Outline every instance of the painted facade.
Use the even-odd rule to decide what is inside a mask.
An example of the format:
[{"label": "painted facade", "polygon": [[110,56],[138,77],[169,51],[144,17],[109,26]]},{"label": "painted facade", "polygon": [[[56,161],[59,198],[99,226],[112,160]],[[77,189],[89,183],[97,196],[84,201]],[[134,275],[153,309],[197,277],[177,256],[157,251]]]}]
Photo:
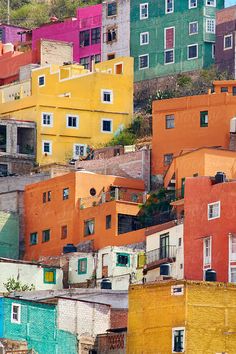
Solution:
[{"label": "painted facade", "polygon": [[174,222],[170,222],[165,224],[152,227],[146,230],[146,264],[144,270],[145,278],[146,282],[152,282],[163,278],[160,272],[160,265],[168,263],[170,266],[170,270],[167,276],[176,279],[183,279],[184,265],[184,257],[183,253],[184,245],[183,228],[183,224],[178,225]]},{"label": "painted facade", "polygon": [[80,243],[91,244],[91,249],[96,250],[111,245],[115,245],[119,246],[142,242],[145,238],[143,229],[135,231],[138,227],[136,218],[140,210],[139,205],[144,195],[144,181],[112,176],[105,176],[82,171],[78,171],[35,184],[26,186],[25,191],[25,259],[30,260],[36,260],[41,256],[53,256],[61,254],[64,246],[68,243],[76,245]]},{"label": "painted facade", "polygon": [[16,33],[25,30],[25,28],[20,27],[12,25],[1,23],[0,26],[0,42],[4,43],[16,43],[22,41],[24,42],[26,40],[26,36],[24,33],[22,36],[22,40],[21,37],[19,34]]},{"label": "painted facade", "polygon": [[63,41],[73,43],[74,51],[73,60],[82,64],[88,69],[92,67],[92,60],[96,63],[101,62],[101,40],[102,4],[92,6],[89,6],[77,9],[76,17],[74,18],[66,19],[62,22],[59,21],[44,25],[32,30],[32,45],[33,49],[36,48],[37,44],[40,39],[49,39]]},{"label": "painted facade", "polygon": [[115,58],[120,57],[130,57],[130,0],[108,0],[102,2],[102,61],[104,61]]},{"label": "painted facade", "polygon": [[[20,99],[13,100],[7,96],[8,88],[1,88],[0,93],[1,101],[0,114],[3,119],[10,117],[19,120],[35,121],[37,125],[37,161],[40,165],[55,162],[68,163],[71,159],[86,155],[90,145],[98,146],[107,142],[131,122],[133,111],[133,58],[120,58],[95,65],[95,70],[91,72],[78,65],[52,66],[33,70],[32,75],[31,94],[25,93],[22,88],[19,89],[19,84],[11,86],[12,95],[19,94]],[[122,73],[118,70],[122,66]],[[45,99],[48,100],[45,106]]]},{"label": "painted facade", "polygon": [[214,63],[215,25],[215,11],[224,8],[224,0],[210,1],[162,1],[159,5],[152,1],[141,2],[138,0],[133,0],[131,4],[131,54],[135,59],[134,69],[135,75],[135,81],[139,81],[191,71],[197,70],[208,67]]},{"label": "painted facade", "polygon": [[13,212],[1,211],[0,212],[0,257],[3,257],[17,259],[19,256],[19,218],[17,214]]},{"label": "painted facade", "polygon": [[216,283],[191,282],[181,281],[173,282],[170,281],[144,285],[131,286],[129,293],[129,305],[128,324],[127,347],[127,354],[156,353],[166,354],[177,353],[182,353],[195,354],[196,352],[205,354],[216,353],[224,353],[233,354],[235,351],[235,323],[234,319],[235,313],[235,285]]}]

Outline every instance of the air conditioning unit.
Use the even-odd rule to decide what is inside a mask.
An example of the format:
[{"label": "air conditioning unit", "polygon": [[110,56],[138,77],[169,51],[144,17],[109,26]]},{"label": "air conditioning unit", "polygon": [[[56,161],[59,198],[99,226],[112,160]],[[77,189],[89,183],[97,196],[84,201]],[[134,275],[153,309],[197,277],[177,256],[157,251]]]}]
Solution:
[{"label": "air conditioning unit", "polygon": [[231,119],[230,122],[230,133],[236,133],[236,117],[235,117]]}]

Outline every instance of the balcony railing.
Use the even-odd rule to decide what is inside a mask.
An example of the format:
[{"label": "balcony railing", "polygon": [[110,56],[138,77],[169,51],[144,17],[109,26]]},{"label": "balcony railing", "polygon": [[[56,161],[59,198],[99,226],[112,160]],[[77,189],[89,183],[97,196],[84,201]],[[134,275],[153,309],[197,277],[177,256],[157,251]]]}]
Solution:
[{"label": "balcony railing", "polygon": [[169,261],[176,258],[176,246],[170,245],[168,246],[163,247],[156,249],[155,249],[146,253],[146,264],[148,265],[158,262],[162,260],[167,260]]}]

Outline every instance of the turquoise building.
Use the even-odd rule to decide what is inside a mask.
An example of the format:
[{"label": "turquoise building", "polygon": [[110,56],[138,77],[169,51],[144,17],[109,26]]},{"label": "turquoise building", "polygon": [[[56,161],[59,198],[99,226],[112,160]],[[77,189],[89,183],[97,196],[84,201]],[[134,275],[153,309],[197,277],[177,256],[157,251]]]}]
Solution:
[{"label": "turquoise building", "polygon": [[215,54],[215,11],[224,8],[224,0],[133,0],[130,2],[131,10],[131,55],[135,60],[135,82],[170,75],[197,70],[211,66],[214,62]]}]

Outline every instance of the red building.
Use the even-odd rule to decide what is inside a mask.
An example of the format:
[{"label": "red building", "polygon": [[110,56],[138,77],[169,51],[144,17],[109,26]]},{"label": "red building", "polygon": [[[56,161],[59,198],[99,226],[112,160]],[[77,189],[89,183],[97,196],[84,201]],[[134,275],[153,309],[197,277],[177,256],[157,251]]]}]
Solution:
[{"label": "red building", "polygon": [[186,279],[191,280],[204,280],[206,269],[215,269],[217,276],[217,281],[230,282],[236,282],[236,213],[236,181],[217,183],[217,178],[203,177],[187,178],[185,186],[184,207],[185,211],[184,238],[184,274]]}]

